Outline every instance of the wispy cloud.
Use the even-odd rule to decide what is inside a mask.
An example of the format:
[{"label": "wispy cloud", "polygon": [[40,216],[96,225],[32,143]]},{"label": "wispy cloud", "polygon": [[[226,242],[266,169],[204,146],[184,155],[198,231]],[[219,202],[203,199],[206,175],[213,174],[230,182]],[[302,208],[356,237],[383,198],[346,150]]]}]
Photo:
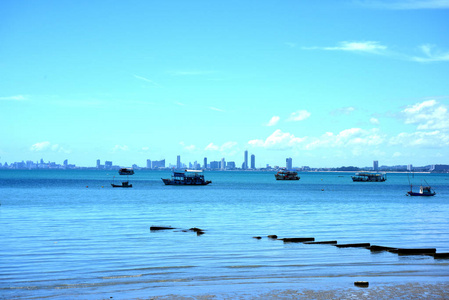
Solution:
[{"label": "wispy cloud", "polygon": [[27,100],[27,96],[21,95],[16,95],[14,96],[0,97],[0,100],[3,101],[20,101]]},{"label": "wispy cloud", "polygon": [[126,145],[116,145],[112,148],[112,152],[113,152],[116,153],[114,152],[125,151],[129,151],[129,147]]},{"label": "wispy cloud", "polygon": [[142,76],[134,75],[135,78],[146,82],[150,83],[155,86],[160,87],[160,85],[155,82],[154,81],[149,79]]},{"label": "wispy cloud", "polygon": [[449,146],[449,136],[447,133],[437,130],[428,132],[423,131],[419,131],[411,133],[401,133],[394,137],[390,138],[389,143],[392,145],[400,145],[404,147],[410,146],[411,147],[415,146],[424,147],[440,148]]},{"label": "wispy cloud", "polygon": [[198,70],[184,71],[181,70],[177,71],[172,71],[168,72],[170,75],[175,76],[198,76],[207,75],[215,73],[214,71],[204,71]]},{"label": "wispy cloud", "polygon": [[406,10],[429,9],[449,9],[449,0],[359,0],[354,2],[365,7],[381,9],[398,10]]},{"label": "wispy cloud", "polygon": [[220,146],[213,143],[208,144],[205,148],[206,151],[216,151],[220,152],[221,155],[234,155],[239,151],[238,147],[238,143],[233,141],[229,141],[227,142],[226,142]]},{"label": "wispy cloud", "polygon": [[331,110],[331,115],[342,115],[340,114],[348,115],[354,111],[355,111],[355,108],[353,107],[344,107],[336,109],[332,111]]},{"label": "wispy cloud", "polygon": [[279,116],[273,116],[267,124],[266,126],[273,126],[277,124],[279,122],[280,118]]},{"label": "wispy cloud", "polygon": [[367,41],[359,42],[353,41],[355,42],[342,41],[337,46],[317,47],[302,47],[303,50],[313,50],[336,51],[342,51],[357,52],[361,53],[361,52],[377,54],[381,54],[387,50],[387,46],[385,46],[376,41]]},{"label": "wispy cloud", "polygon": [[376,118],[372,117],[371,119],[370,117],[370,123],[374,125],[376,125],[380,124],[379,120]]},{"label": "wispy cloud", "polygon": [[222,112],[226,112],[224,110],[214,107],[209,107],[209,109],[216,111]]},{"label": "wispy cloud", "polygon": [[39,142],[34,144],[30,147],[30,151],[35,152],[41,152],[46,151],[59,152],[68,154],[71,153],[71,150],[69,150],[63,147],[58,144],[53,144],[48,141],[43,141],[45,142]]},{"label": "wispy cloud", "polygon": [[194,145],[186,145],[182,140],[179,144],[183,147],[183,149],[188,151],[191,152],[196,150],[196,146]]},{"label": "wispy cloud", "polygon": [[424,44],[426,45],[421,45],[419,48],[422,52],[425,55],[421,57],[415,56],[411,57],[411,61],[421,62],[423,63],[432,62],[449,61],[449,52],[443,52],[439,50],[434,45]]},{"label": "wispy cloud", "polygon": [[290,117],[289,117],[288,121],[301,121],[306,119],[310,117],[311,113],[306,110],[301,110],[291,113]]}]

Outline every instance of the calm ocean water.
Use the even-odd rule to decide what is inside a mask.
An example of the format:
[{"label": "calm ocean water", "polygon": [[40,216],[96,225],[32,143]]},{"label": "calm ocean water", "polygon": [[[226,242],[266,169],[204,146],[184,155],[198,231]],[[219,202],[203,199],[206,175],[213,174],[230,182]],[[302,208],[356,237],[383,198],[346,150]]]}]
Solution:
[{"label": "calm ocean water", "polygon": [[[196,187],[164,186],[160,178],[171,176],[169,171],[138,171],[129,178],[134,187],[130,189],[113,189],[110,184],[115,171],[25,171],[1,170],[0,175],[0,299],[30,299],[37,298],[62,299],[127,299],[166,295],[230,294],[242,291],[252,295],[275,289],[328,288],[353,285],[355,280],[367,280],[371,283],[449,282],[449,260],[423,256],[401,256],[387,252],[373,253],[365,249],[291,243],[268,239],[267,235],[275,234],[279,237],[313,237],[317,240],[336,240],[340,243],[366,243],[395,247],[437,248],[437,252],[449,252],[449,175],[429,174],[416,174],[411,179],[418,186],[424,178],[437,192],[436,197],[405,197],[409,188],[407,174],[389,174],[385,183],[353,183],[349,173],[300,173],[301,180],[293,182],[276,181],[272,172],[205,172],[206,178],[213,181],[212,185]],[[150,231],[152,225],[176,227],[180,230]],[[204,236],[182,230],[197,227],[205,230]]]}]

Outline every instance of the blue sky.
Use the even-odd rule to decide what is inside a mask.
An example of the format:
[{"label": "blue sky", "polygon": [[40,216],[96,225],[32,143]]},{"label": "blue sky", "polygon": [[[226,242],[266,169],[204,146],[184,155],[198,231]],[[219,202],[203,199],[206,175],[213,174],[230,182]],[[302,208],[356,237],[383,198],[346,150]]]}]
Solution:
[{"label": "blue sky", "polygon": [[244,151],[255,154],[257,167],[285,165],[285,157],[292,157],[294,166],[328,167],[349,166],[370,166],[375,159],[382,165],[411,164],[416,165],[449,164],[449,0],[408,0],[238,1],[46,1],[6,1],[0,3],[0,163],[42,159],[59,163],[66,159],[77,165],[94,166],[96,159],[109,160],[123,166],[135,163],[144,166],[147,159],[176,163],[176,155],[181,155],[182,162],[225,159],[241,166]]}]

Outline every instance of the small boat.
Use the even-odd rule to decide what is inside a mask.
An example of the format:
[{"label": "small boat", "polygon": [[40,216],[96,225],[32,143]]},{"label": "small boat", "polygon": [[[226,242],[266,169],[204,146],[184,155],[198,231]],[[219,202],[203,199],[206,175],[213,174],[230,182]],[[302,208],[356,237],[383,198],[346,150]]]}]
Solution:
[{"label": "small boat", "polygon": [[298,175],[298,173],[294,171],[292,171],[282,170],[278,172],[274,175],[276,179],[277,180],[299,180],[300,178]]},{"label": "small boat", "polygon": [[121,183],[123,184],[117,184],[111,183],[111,186],[114,188],[132,188],[132,184],[129,184],[129,181],[125,181],[123,182]]},{"label": "small boat", "polygon": [[382,182],[386,181],[387,177],[386,178],[386,173],[380,173],[362,172],[358,172],[360,173],[356,173],[355,176],[351,176],[353,182]]},{"label": "small boat", "polygon": [[122,168],[118,171],[120,175],[132,175],[134,174],[134,170],[131,168]]},{"label": "small boat", "polygon": [[437,193],[431,189],[431,186],[420,186],[420,191],[418,192],[413,192],[412,188],[412,184],[411,187],[410,191],[407,192],[407,196],[433,196]]},{"label": "small boat", "polygon": [[185,172],[178,172],[174,171],[171,177],[172,178],[167,179],[161,178],[165,185],[207,185],[213,182],[209,180],[205,181],[203,171],[199,170],[185,170]]}]

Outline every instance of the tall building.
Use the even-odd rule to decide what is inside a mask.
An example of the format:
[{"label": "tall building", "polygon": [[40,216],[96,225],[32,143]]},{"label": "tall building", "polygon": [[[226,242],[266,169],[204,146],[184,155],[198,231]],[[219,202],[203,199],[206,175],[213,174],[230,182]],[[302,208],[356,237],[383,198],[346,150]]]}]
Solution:
[{"label": "tall building", "polygon": [[251,156],[251,169],[255,169],[255,156],[253,153]]},{"label": "tall building", "polygon": [[213,169],[219,169],[220,165],[220,162],[216,161],[211,161],[210,164],[210,168]]},{"label": "tall building", "polygon": [[158,161],[152,161],[152,166],[153,170],[155,168],[165,168],[165,159]]},{"label": "tall building", "polygon": [[226,165],[225,158],[222,158],[221,161],[221,170],[225,170],[226,169]]},{"label": "tall building", "polygon": [[146,168],[151,168],[151,160],[149,159],[147,159],[146,164]]},{"label": "tall building", "polygon": [[203,168],[206,169],[207,169],[207,157],[204,158],[204,163]]},{"label": "tall building", "polygon": [[378,165],[378,161],[376,160],[374,161],[373,162],[373,169],[374,171],[378,171],[379,170]]},{"label": "tall building", "polygon": [[96,168],[100,168],[101,162],[100,164],[100,159],[97,159],[96,164]]},{"label": "tall building", "polygon": [[286,166],[287,170],[291,170],[293,169],[292,164],[292,158],[287,158],[286,161]]},{"label": "tall building", "polygon": [[113,165],[112,161],[105,161],[105,169],[112,169],[112,165]]},{"label": "tall building", "polygon": [[243,169],[248,169],[248,152],[249,151],[245,150],[244,155],[244,160]]},{"label": "tall building", "polygon": [[181,169],[181,162],[180,155],[178,155],[177,158],[177,163],[176,167],[177,169]]}]

